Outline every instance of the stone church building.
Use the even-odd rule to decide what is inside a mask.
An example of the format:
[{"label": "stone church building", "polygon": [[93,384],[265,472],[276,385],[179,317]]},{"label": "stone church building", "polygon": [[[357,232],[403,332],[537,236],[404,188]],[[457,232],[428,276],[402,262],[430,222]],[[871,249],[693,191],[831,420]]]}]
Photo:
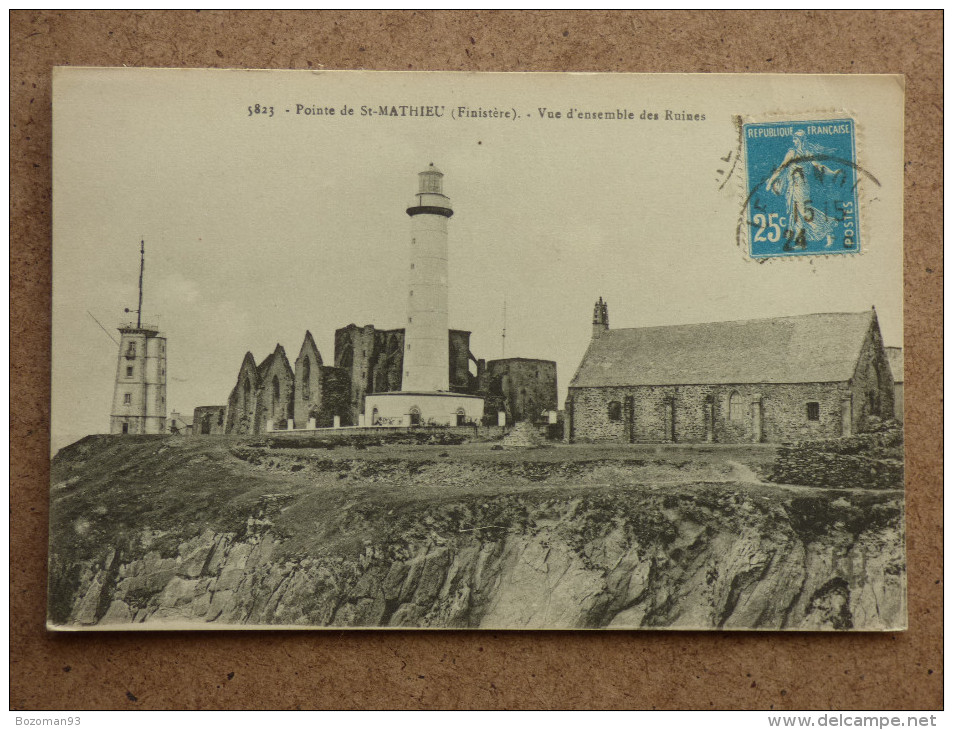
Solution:
[{"label": "stone church building", "polygon": [[566,408],[568,440],[630,443],[779,442],[847,436],[861,430],[867,417],[891,418],[894,412],[894,385],[875,311],[805,315],[764,319],[610,330],[607,306],[600,298],[595,307],[592,340],[570,385]]}]

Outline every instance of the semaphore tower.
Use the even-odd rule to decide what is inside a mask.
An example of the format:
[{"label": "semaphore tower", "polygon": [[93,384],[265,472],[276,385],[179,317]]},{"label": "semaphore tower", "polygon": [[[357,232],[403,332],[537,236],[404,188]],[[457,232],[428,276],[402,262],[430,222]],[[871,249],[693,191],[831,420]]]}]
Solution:
[{"label": "semaphore tower", "polygon": [[110,434],[157,434],[165,432],[166,418],[166,338],[160,335],[158,325],[143,323],[142,310],[144,263],[144,241],[141,241],[138,309],[124,311],[137,314],[135,320],[122,323],[118,329],[121,335],[110,423]]}]

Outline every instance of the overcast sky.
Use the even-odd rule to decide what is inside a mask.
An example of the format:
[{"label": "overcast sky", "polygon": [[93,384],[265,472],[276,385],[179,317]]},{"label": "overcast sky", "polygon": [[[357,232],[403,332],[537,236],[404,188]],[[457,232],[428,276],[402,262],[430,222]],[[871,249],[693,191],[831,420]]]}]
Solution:
[{"label": "overcast sky", "polygon": [[[456,213],[450,221],[450,327],[472,330],[471,349],[478,358],[500,358],[503,302],[507,302],[506,355],[557,360],[561,403],[590,336],[593,301],[605,297],[614,328],[876,308],[887,345],[902,345],[901,283],[902,91],[896,77],[844,77],[429,74],[101,69],[63,69],[56,72],[54,94],[53,447],[58,448],[88,433],[107,432],[118,349],[87,312],[113,331],[137,300],[138,240],[146,239],[144,320],[158,321],[168,340],[168,411],[225,403],[246,350],[261,361],[280,341],[292,362],[309,328],[327,364],[333,364],[333,332],[347,323],[403,326],[410,223],[405,211],[416,189],[416,173],[433,161],[441,170]],[[753,262],[735,240],[745,190],[741,165],[725,183],[738,143],[734,114],[754,121],[854,116],[859,161],[881,184],[860,183],[860,255]],[[444,117],[361,116],[361,106],[442,105]],[[632,111],[634,120],[568,120],[568,109]],[[517,118],[449,118],[461,106],[515,112]],[[664,121],[665,110],[705,115],[705,121]],[[336,109],[335,116],[296,114],[297,105]],[[247,113],[255,103],[274,107],[274,116]],[[661,114],[659,122],[638,119],[645,110]],[[354,116],[340,116],[344,104],[356,109]],[[562,118],[540,118],[543,107]]]}]

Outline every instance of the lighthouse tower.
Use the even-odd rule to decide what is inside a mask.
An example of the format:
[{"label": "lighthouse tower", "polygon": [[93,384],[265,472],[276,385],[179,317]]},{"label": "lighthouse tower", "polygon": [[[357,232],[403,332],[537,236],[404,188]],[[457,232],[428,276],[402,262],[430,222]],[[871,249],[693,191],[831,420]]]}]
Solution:
[{"label": "lighthouse tower", "polygon": [[411,205],[406,211],[411,220],[407,309],[404,333],[403,365],[400,391],[368,394],[365,400],[364,423],[369,426],[449,426],[479,423],[483,415],[484,400],[478,396],[451,392],[449,384],[450,359],[448,305],[448,221],[453,214],[450,199],[443,192],[443,173],[432,164],[418,175],[418,189]]},{"label": "lighthouse tower", "polygon": [[110,434],[157,434],[165,432],[166,420],[166,338],[161,336],[157,325],[144,323],[142,319],[142,299],[144,264],[144,241],[140,248],[139,308],[133,312],[136,316],[136,320],[122,323],[119,330],[121,336],[110,421]]},{"label": "lighthouse tower", "polygon": [[410,262],[407,319],[405,325],[404,366],[401,391],[432,392],[449,391],[448,286],[448,220],[453,214],[449,198],[443,193],[443,174],[432,164],[418,175],[419,187],[413,203],[406,211],[411,218]]}]

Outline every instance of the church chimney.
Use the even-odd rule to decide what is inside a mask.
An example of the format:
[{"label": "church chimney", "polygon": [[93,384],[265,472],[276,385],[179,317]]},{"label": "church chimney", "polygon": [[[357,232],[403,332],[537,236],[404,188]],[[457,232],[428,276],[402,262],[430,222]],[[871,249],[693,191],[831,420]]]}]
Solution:
[{"label": "church chimney", "polygon": [[601,296],[594,306],[593,323],[593,338],[598,337],[609,329],[608,307],[606,301],[605,303]]}]

